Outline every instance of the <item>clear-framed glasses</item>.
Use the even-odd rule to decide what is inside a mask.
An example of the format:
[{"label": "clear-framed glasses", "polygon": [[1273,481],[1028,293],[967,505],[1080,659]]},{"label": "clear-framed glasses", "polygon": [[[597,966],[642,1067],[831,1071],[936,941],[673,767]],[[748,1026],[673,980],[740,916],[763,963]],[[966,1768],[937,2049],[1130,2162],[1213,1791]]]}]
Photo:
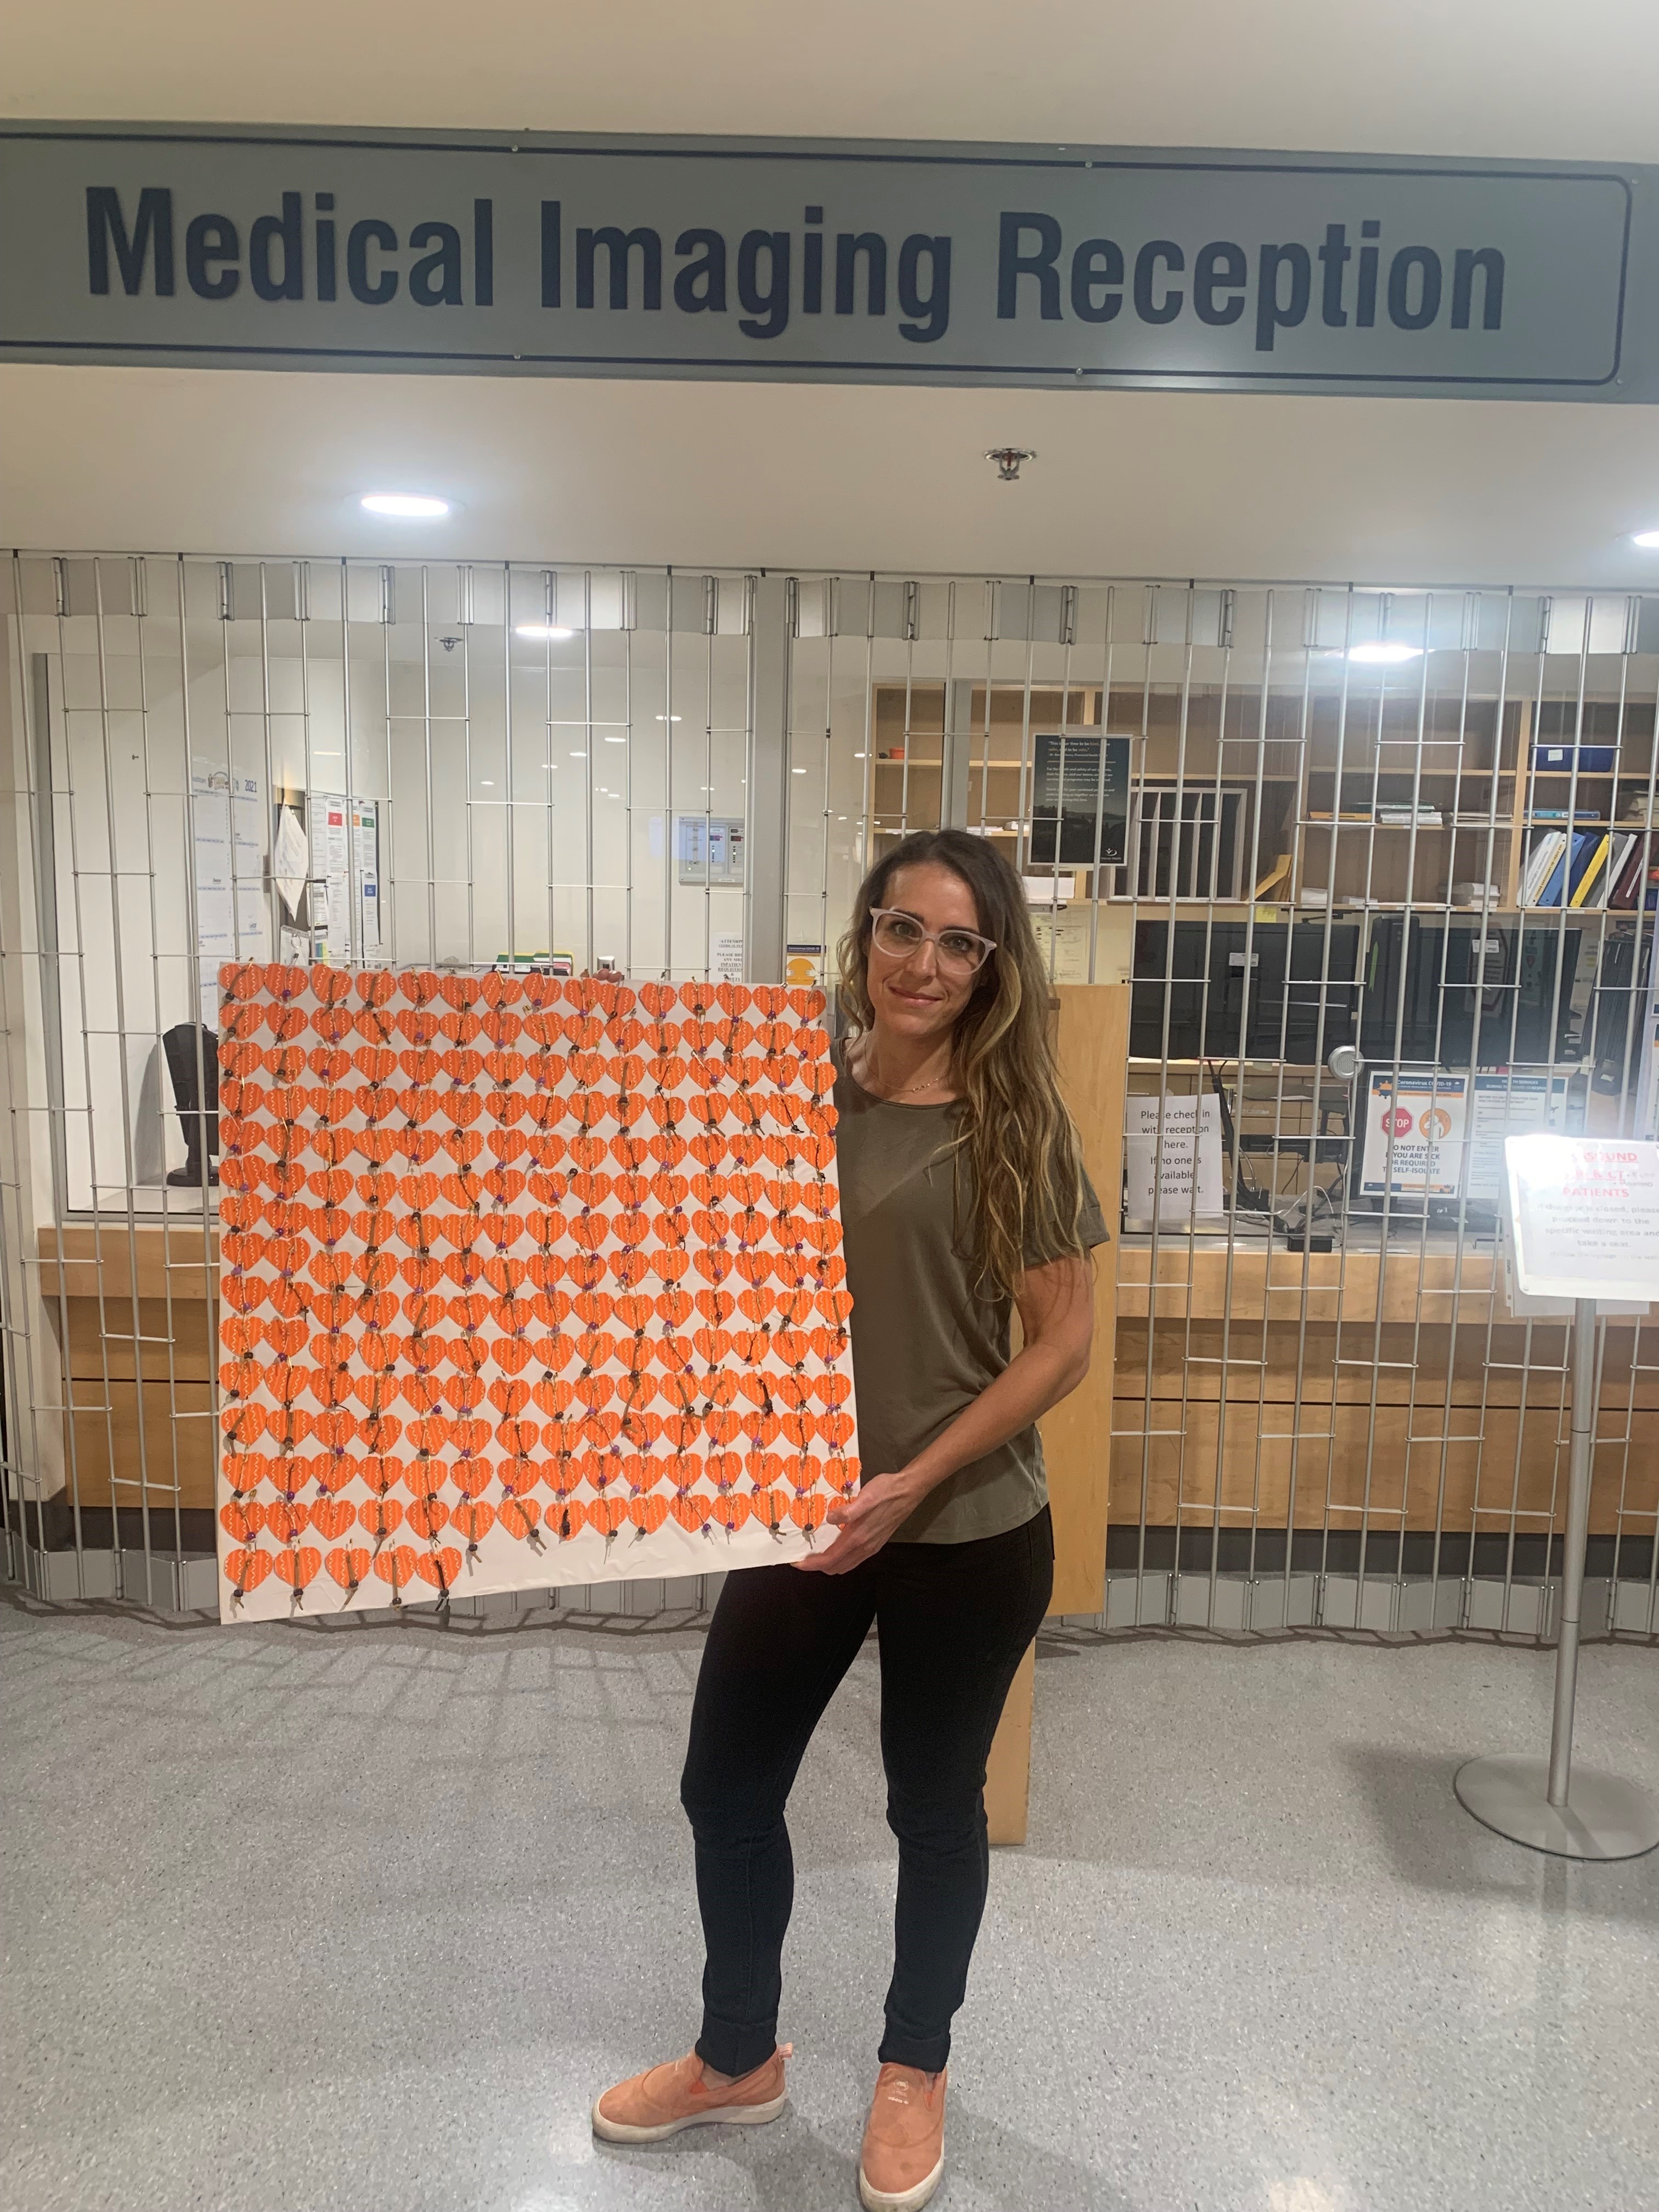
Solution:
[{"label": "clear-framed glasses", "polygon": [[976,972],[996,949],[995,942],[971,931],[952,927],[936,933],[928,932],[915,916],[900,909],[871,909],[872,944],[886,956],[901,958],[915,954],[926,942],[933,944],[940,970],[966,975]]}]

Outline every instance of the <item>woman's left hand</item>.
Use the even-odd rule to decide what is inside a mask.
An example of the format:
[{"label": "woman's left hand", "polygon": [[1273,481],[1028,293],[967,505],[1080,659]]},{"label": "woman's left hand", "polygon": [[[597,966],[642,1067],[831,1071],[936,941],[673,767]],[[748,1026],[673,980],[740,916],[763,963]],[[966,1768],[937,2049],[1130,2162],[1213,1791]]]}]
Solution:
[{"label": "woman's left hand", "polygon": [[864,1486],[854,1497],[840,1501],[829,1510],[825,1525],[837,1530],[834,1542],[796,1560],[793,1564],[801,1571],[833,1574],[846,1573],[881,1548],[914,1510],[920,1498],[902,1472],[876,1477]]}]

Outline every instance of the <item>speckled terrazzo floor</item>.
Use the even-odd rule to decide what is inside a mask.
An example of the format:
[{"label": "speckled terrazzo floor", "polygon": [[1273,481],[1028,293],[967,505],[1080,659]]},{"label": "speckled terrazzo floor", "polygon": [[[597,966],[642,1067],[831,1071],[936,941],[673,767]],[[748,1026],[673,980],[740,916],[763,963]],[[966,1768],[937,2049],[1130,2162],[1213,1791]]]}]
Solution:
[{"label": "speckled terrazzo floor", "polygon": [[[586,2117],[596,2086],[691,2039],[699,1949],[675,1780],[699,1649],[695,1634],[169,1628],[107,1615],[35,1615],[2,1604],[5,1973],[0,2199],[12,2212],[609,2212],[849,2207],[884,1972],[892,1871],[875,1753],[874,1673],[866,1653],[830,1711],[796,1793],[799,1905],[787,1964],[793,2108],[771,2129],[709,2131],[652,2152],[597,2148]],[[1032,1842],[995,1858],[992,1902],[954,2060],[945,2212],[1045,2206],[1080,2212],[1649,2212],[1659,2199],[1659,1858],[1589,1869],[1534,1857],[1483,1832],[1454,1804],[1449,1777],[1466,1753],[1543,1744],[1549,1659],[1465,1644],[1391,1651],[1309,1643],[1243,1650],[1157,1641],[1042,1656]],[[1659,1786],[1659,1654],[1594,1648],[1584,1657],[1580,1755]]]}]

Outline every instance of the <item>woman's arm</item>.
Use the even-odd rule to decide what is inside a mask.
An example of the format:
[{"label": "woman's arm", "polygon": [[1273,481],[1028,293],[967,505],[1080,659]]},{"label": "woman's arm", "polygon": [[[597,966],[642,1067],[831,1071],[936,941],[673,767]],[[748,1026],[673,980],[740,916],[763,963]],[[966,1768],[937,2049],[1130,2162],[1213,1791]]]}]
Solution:
[{"label": "woman's arm", "polygon": [[1070,1257],[1026,1270],[1015,1297],[1024,1335],[1023,1347],[1000,1376],[904,1468],[869,1480],[855,1497],[834,1505],[826,1519],[839,1532],[834,1543],[793,1563],[805,1571],[843,1573],[882,1547],[933,1489],[951,1475],[1016,1435],[1077,1388],[1089,1370],[1093,1325],[1093,1274],[1087,1258]]}]

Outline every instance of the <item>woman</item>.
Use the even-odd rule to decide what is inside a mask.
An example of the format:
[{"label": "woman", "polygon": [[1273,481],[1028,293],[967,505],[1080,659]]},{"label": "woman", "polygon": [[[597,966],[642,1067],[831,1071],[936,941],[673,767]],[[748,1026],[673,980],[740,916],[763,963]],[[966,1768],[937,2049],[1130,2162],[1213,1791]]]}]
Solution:
[{"label": "woman", "polygon": [[[866,878],[840,956],[849,1042],[836,1063],[837,1154],[863,1482],[856,1498],[831,1510],[836,1540],[799,1562],[732,1572],[721,1591],[702,1658],[683,1780],[707,1950],[702,2031],[693,2053],[608,2089],[592,2108],[595,2131],[610,2141],[655,2141],[702,2121],[766,2122],[783,2109],[787,2046],[776,2045],[781,1954],[793,1893],[785,1803],[812,1730],[874,1622],[878,1631],[888,1818],[900,1845],[894,1967],[859,2179],[869,2212],[906,2212],[927,2202],[942,2173],[946,2054],[988,1891],[985,1761],[1011,1681],[1048,1608],[1054,1552],[1036,1419],[1079,1385],[1088,1368],[1093,1319],[1090,1249],[1107,1237],[1056,1083],[1047,1029],[1048,984],[1018,877],[987,840],[945,830],[908,836]],[[1010,1358],[1010,1308],[1019,1311],[1024,1348]]]}]

